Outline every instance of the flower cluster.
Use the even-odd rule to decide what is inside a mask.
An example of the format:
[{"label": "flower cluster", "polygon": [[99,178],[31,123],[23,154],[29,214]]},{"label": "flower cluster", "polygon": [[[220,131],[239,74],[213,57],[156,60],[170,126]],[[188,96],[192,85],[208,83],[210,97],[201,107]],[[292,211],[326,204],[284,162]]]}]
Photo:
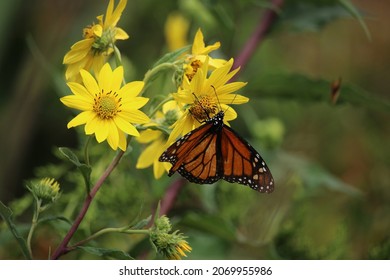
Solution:
[{"label": "flower cluster", "polygon": [[[229,105],[247,103],[249,99],[236,93],[247,83],[231,81],[240,69],[233,69],[233,59],[214,58],[210,54],[220,48],[220,41],[206,46],[202,31],[198,29],[193,40],[192,48],[182,46],[188,41],[184,37],[189,29],[189,22],[181,15],[174,15],[169,18],[166,27],[167,43],[172,51],[157,62],[145,75],[144,81],[125,82],[124,69],[121,62],[121,54],[116,45],[117,40],[124,40],[129,38],[128,34],[117,25],[127,3],[127,0],[120,0],[118,5],[114,8],[114,0],[109,0],[106,13],[97,17],[98,22],[84,28],[82,40],[74,44],[64,58],[63,62],[66,66],[65,78],[71,93],[59,100],[68,107],[81,111],[67,124],[68,128],[84,125],[85,135],[94,135],[98,143],[106,141],[113,150],[127,150],[128,136],[135,136],[139,143],[148,145],[141,153],[136,164],[136,168],[146,168],[153,165],[154,178],[159,178],[170,169],[170,163],[157,161],[165,149],[179,137],[194,129],[220,112],[224,112],[226,124],[237,117],[237,112]],[[180,259],[192,250],[182,234],[176,231],[172,232],[169,221],[165,216],[155,219],[155,224],[150,230],[150,239],[160,253],[170,259]],[[144,93],[148,93],[149,86],[163,69],[174,70],[171,81],[175,89],[161,101],[157,97],[149,103],[149,115],[140,110],[149,102],[149,98],[140,96]],[[56,199],[59,187],[53,181],[47,180],[34,189],[35,194],[46,199]],[[115,55],[116,66],[112,67],[107,59],[113,54]]]},{"label": "flower cluster", "polygon": [[[125,151],[127,147],[126,135],[139,136],[139,132],[133,124],[142,124],[150,121],[149,117],[139,110],[148,102],[148,98],[139,97],[144,85],[143,81],[136,81],[128,83],[122,86],[124,79],[124,67],[119,66],[113,70],[109,64],[104,62],[113,51],[116,40],[128,39],[127,33],[116,26],[126,5],[127,0],[121,0],[114,10],[114,1],[110,0],[104,19],[102,15],[97,17],[98,23],[84,29],[84,39],[74,44],[64,58],[64,62],[67,66],[66,74],[67,84],[73,94],[61,98],[61,102],[67,106],[82,111],[68,123],[68,128],[85,124],[85,133],[89,135],[94,134],[99,143],[106,140],[112,149],[120,149]],[[95,74],[95,77],[88,71],[92,69]]]},{"label": "flower cluster", "polygon": [[[163,109],[163,114],[157,114],[154,117],[155,131],[151,132],[147,132],[147,138],[141,140],[142,143],[150,143],[138,159],[137,168],[146,168],[153,164],[155,177],[158,178],[163,174],[164,170],[169,170],[170,164],[159,162],[158,159],[164,149],[174,142],[178,137],[187,133],[199,126],[206,120],[211,118],[221,110],[225,111],[225,116],[224,120],[226,124],[237,117],[236,111],[228,104],[240,104],[248,102],[248,98],[235,93],[247,84],[243,82],[229,82],[239,70],[239,68],[232,70],[233,63],[233,59],[227,60],[210,57],[210,53],[220,47],[220,41],[206,47],[202,31],[199,29],[196,33],[193,42],[191,52],[180,58],[182,67],[178,69],[176,74],[180,75],[180,83],[176,92],[171,94],[173,101],[169,106],[172,110]],[[169,119],[169,123],[164,121],[165,117]],[[164,133],[167,129],[170,133]],[[157,127],[161,131],[156,130]]]}]

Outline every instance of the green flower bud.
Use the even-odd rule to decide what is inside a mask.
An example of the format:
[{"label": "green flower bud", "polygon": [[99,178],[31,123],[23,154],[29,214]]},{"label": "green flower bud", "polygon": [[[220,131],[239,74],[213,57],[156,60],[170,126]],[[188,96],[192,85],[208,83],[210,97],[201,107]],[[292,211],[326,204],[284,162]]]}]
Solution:
[{"label": "green flower bud", "polygon": [[39,199],[46,203],[54,202],[55,201],[59,198],[60,194],[60,187],[59,183],[52,178],[43,178],[43,179],[30,182],[29,186],[28,184],[28,189]]}]

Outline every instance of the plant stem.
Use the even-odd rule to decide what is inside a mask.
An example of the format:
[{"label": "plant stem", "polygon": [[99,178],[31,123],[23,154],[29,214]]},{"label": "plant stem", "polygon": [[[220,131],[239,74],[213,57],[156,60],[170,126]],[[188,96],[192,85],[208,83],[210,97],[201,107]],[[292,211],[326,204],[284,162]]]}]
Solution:
[{"label": "plant stem", "polygon": [[167,63],[162,63],[146,72],[146,73],[143,80],[144,82],[144,86],[139,96],[142,96],[143,94],[150,85],[153,80],[154,79],[155,79],[157,73],[161,71],[164,71],[168,69],[176,70],[178,66],[174,63],[166,62]]},{"label": "plant stem", "polygon": [[284,3],[284,0],[272,0],[271,4],[273,8],[267,9],[264,14],[263,14],[257,27],[248,40],[240,53],[237,57],[234,62],[234,66],[232,68],[234,69],[240,66],[243,68],[247,63],[254,52],[264,39],[266,34],[268,33],[272,26],[275,22],[278,16],[276,11],[280,10]]},{"label": "plant stem", "polygon": [[27,238],[27,245],[31,258],[33,257],[32,252],[31,243],[32,237],[38,222],[38,218],[41,210],[41,203],[42,203],[41,199],[36,199],[36,204],[35,202],[36,208],[33,215],[31,227]]},{"label": "plant stem", "polygon": [[109,233],[114,233],[114,232],[118,233],[137,234],[149,234],[149,230],[146,229],[146,230],[127,229],[127,227],[124,227],[120,228],[105,228],[93,234],[85,239],[80,241],[69,247],[71,250],[88,242],[104,234]]},{"label": "plant stem", "polygon": [[86,213],[92,201],[96,194],[103,184],[104,182],[114,169],[117,165],[124,154],[124,152],[120,151],[113,160],[101,176],[87,196],[81,209],[79,214],[72,225],[70,229],[50,259],[58,259],[62,255],[70,251],[72,249],[67,246],[69,242],[78,228]]}]

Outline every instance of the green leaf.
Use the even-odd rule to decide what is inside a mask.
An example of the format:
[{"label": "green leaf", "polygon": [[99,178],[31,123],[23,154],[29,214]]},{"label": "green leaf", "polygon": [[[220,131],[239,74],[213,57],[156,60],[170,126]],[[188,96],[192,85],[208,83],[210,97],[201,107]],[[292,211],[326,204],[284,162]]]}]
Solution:
[{"label": "green leaf", "polygon": [[152,68],[154,68],[159,65],[165,63],[170,63],[176,61],[179,56],[189,51],[191,47],[191,45],[187,45],[189,46],[186,46],[177,50],[170,52],[166,54],[162,57],[154,64]]},{"label": "green leaf", "polygon": [[[331,82],[323,79],[314,79],[298,74],[271,74],[261,75],[247,85],[246,92],[252,94],[252,96],[257,95],[261,97],[301,101],[304,102],[330,102],[331,98]],[[358,86],[345,84],[341,84],[339,99],[338,97],[337,105],[348,103],[357,106],[365,107],[369,109],[380,110],[386,111],[390,110],[390,102],[381,99],[363,89],[359,88]]]},{"label": "green leaf", "polygon": [[369,39],[371,39],[370,33],[358,9],[348,0],[318,0],[314,1],[310,0],[291,0],[286,2],[283,11],[281,19],[295,30],[298,31],[317,31],[321,29],[329,23],[337,19],[353,17],[358,21]]},{"label": "green leaf", "polygon": [[283,165],[290,166],[293,171],[300,177],[305,187],[312,189],[327,188],[332,190],[341,192],[349,195],[358,196],[362,194],[360,190],[344,182],[329,172],[325,169],[319,164],[292,154],[283,152],[279,152],[277,156],[278,157],[278,161],[283,162]]},{"label": "green leaf", "polygon": [[145,228],[145,226],[149,224],[151,220],[152,216],[150,214],[150,216],[138,222],[133,226],[131,226],[131,229],[141,229]]},{"label": "green leaf", "polygon": [[32,259],[32,258],[29,252],[26,241],[23,237],[21,237],[17,230],[15,225],[12,220],[12,210],[5,205],[0,201],[0,215],[4,221],[5,221],[13,235],[18,243],[20,248],[21,248],[22,252],[26,259]]},{"label": "green leaf", "polygon": [[89,192],[91,187],[91,176],[92,168],[89,166],[85,164],[80,164],[80,166],[78,168],[80,171],[84,179],[86,187],[87,187],[87,192]]},{"label": "green leaf", "polygon": [[299,0],[297,1],[287,1],[286,5],[283,8],[283,12],[281,15],[282,22],[286,22],[288,25],[290,27],[296,31],[318,31],[320,30],[329,23],[337,19],[342,18],[349,17],[350,15],[347,10],[336,1],[335,0],[327,1],[315,1]]},{"label": "green leaf", "polygon": [[59,150],[64,156],[78,168],[82,175],[84,179],[86,187],[88,193],[90,190],[91,184],[90,175],[91,177],[92,168],[89,166],[85,164],[80,162],[76,154],[75,154],[68,148],[64,147],[60,147]]},{"label": "green leaf", "polygon": [[60,147],[59,150],[68,160],[78,167],[81,165],[81,164],[77,156],[68,148],[64,147]]},{"label": "green leaf", "polygon": [[369,30],[361,14],[355,6],[348,0],[339,0],[340,4],[358,21],[365,33],[368,39],[371,41],[371,35]]},{"label": "green leaf", "polygon": [[83,246],[78,246],[77,248],[81,249],[86,252],[100,257],[112,259],[125,260],[132,260],[135,258],[133,258],[128,254],[122,251],[113,249],[108,249],[95,247]]}]

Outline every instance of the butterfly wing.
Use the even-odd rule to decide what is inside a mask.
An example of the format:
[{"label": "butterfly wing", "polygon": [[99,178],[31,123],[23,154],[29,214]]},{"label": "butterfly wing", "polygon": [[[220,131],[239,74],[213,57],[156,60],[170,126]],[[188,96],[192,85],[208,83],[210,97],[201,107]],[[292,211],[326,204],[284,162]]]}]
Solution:
[{"label": "butterfly wing", "polygon": [[238,183],[250,186],[253,189],[262,192],[271,193],[274,189],[274,180],[269,169],[260,155],[253,147],[228,126],[223,126],[221,133],[221,147],[223,170],[223,179],[232,183]]},{"label": "butterfly wing", "polygon": [[184,177],[191,182],[202,184],[210,184],[218,181],[221,177],[220,156],[218,156],[218,135],[216,126],[211,123],[213,122],[208,122],[180,138],[174,143],[160,156],[159,161],[165,162],[165,161],[169,162],[173,165],[168,174],[170,177],[177,171]]}]

